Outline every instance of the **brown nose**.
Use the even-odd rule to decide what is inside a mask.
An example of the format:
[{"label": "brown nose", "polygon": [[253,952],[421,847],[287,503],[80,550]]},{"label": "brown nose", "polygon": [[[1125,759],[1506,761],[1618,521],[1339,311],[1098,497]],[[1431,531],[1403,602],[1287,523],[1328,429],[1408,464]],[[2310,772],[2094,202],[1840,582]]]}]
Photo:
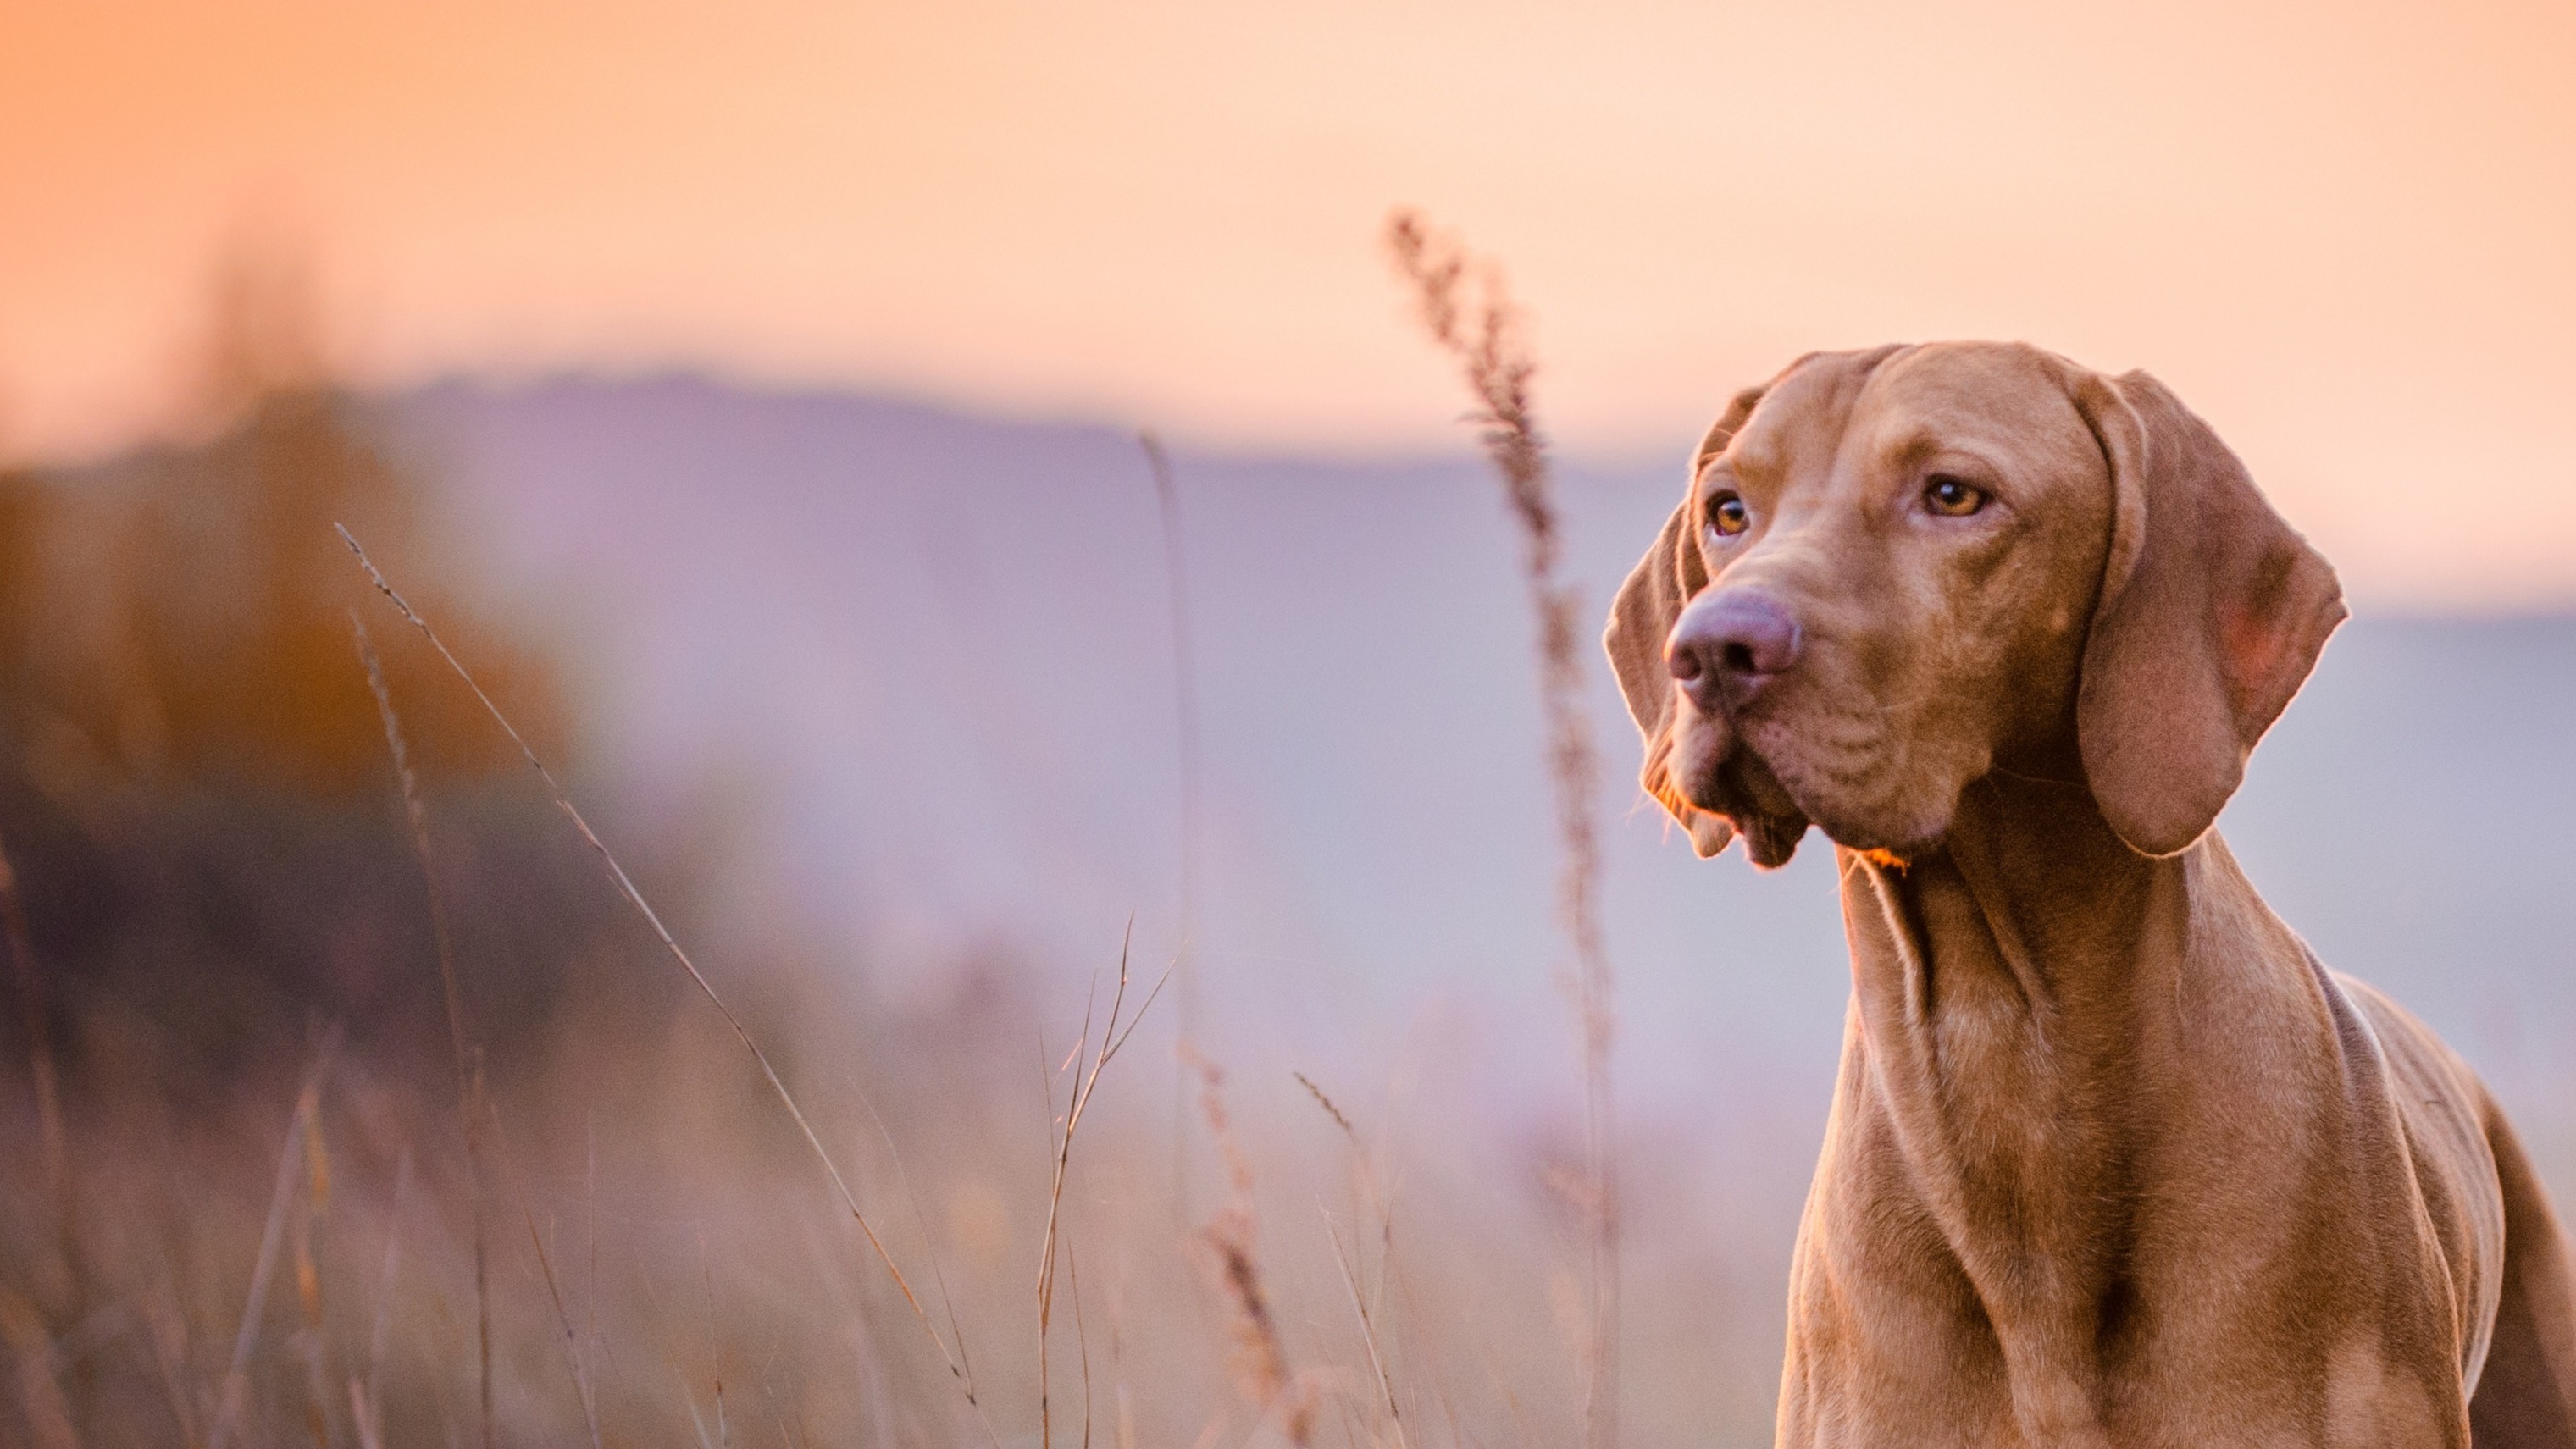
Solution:
[{"label": "brown nose", "polygon": [[1748,588],[1707,593],[1684,610],[1668,642],[1668,665],[1675,679],[1704,712],[1742,706],[1767,683],[1795,665],[1802,636],[1796,620],[1773,598]]}]

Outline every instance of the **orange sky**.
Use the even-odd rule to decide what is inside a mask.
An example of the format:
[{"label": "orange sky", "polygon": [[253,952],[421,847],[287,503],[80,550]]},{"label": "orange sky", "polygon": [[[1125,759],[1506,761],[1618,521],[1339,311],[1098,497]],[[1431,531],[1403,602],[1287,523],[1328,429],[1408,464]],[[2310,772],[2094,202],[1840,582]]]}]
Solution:
[{"label": "orange sky", "polygon": [[2221,427],[2288,511],[2336,556],[2365,604],[2576,603],[2576,472],[2561,448],[2576,357],[2576,15],[2535,5],[1828,3],[1738,5],[1423,3],[671,5],[660,0],[78,0],[0,0],[0,447],[50,457],[106,448],[169,415],[172,372],[223,248],[284,238],[316,257],[348,366],[382,383],[451,371],[701,364],[752,378],[891,385],[993,407],[1148,421],[1185,438],[1347,450],[1453,442],[1457,396],[1406,317],[1374,242],[1390,204],[1412,201],[1508,260],[1543,349],[1542,406],[1570,448],[1618,456],[1679,447],[1727,391],[1806,348],[1952,335],[2024,336],[2104,367],[2150,366]]}]

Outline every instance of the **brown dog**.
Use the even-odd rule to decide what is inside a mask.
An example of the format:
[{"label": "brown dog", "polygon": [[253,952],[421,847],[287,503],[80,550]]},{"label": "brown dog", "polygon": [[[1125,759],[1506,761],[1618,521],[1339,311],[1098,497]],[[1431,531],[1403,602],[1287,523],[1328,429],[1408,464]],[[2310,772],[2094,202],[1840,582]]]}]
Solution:
[{"label": "brown dog", "polygon": [[2144,373],[2111,379],[2023,345],[1949,344],[1810,356],[1737,398],[1700,447],[1688,495],[1619,595],[1606,643],[1647,747],[1643,783],[1709,856],[1740,833],[1757,865],[1785,862],[1811,822],[1835,842],[1855,985],[1831,1118],[1793,1262],[1778,1444],[1895,1446],[2576,1445],[2576,1304],[2558,1224],[2512,1131],[2479,1081],[2426,1028],[2368,987],[2331,972],[2267,909],[2209,826],[2344,612],[2332,569],[2274,513],[2211,430]]}]

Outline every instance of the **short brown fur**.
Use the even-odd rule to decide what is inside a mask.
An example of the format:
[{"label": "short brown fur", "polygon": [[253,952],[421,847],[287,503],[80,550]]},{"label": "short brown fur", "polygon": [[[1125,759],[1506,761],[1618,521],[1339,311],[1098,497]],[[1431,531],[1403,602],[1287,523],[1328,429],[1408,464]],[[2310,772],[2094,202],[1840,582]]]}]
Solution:
[{"label": "short brown fur", "polygon": [[[1829,1129],[1793,1259],[1779,1445],[2576,1445],[2576,1310],[2561,1232],[2518,1142],[2483,1085],[2429,1030],[2368,986],[2328,970],[2260,900],[2210,825],[2345,611],[2330,567],[2275,514],[2212,431],[2146,374],[2105,377],[2028,346],[1968,343],[1813,355],[1737,398],[1700,448],[1688,494],[1619,597],[1606,642],[1647,747],[1643,783],[1709,856],[1740,833],[1758,864],[1784,862],[1812,822],[1835,842],[1855,984]],[[1687,609],[1732,590],[1757,590],[1798,621],[1798,661],[1746,699],[1702,709],[1674,680],[1665,651]],[[1972,516],[1935,515],[1921,501],[1932,477],[1965,479],[1984,501]],[[1705,524],[1717,492],[1741,499],[1751,524],[1731,537]]]}]

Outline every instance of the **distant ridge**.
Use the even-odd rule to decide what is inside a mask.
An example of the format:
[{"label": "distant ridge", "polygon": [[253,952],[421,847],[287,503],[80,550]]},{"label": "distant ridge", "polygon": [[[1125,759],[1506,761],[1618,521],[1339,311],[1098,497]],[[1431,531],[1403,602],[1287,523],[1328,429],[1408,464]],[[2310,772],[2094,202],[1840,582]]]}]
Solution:
[{"label": "distant ridge", "polygon": [[[1076,960],[1133,907],[1148,943],[1174,929],[1175,775],[1160,546],[1149,481],[1133,439],[1108,426],[998,421],[904,398],[753,391],[683,375],[619,381],[566,378],[503,388],[451,382],[388,400],[381,412],[398,452],[449,484],[496,587],[543,600],[600,680],[603,759],[669,787],[718,771],[758,799],[778,870],[861,938],[887,945],[1000,933]],[[1512,539],[1488,482],[1466,458],[1371,465],[1183,452],[1177,457],[1204,675],[1211,836],[1204,946],[1223,1010],[1299,1047],[1392,1031],[1428,992],[1491,1002],[1511,1043],[1554,1052],[1544,793]],[[2222,828],[2273,904],[2330,962],[2387,986],[2488,1070],[2576,1201],[2576,938],[2562,920],[2576,815],[2576,618],[2364,618],[2347,626],[2256,761]],[[1820,1121],[1847,986],[1825,852],[1761,879],[1732,857],[1699,865],[1621,790],[1610,828],[1608,927],[1623,989],[1623,1068],[1643,1094],[1758,1093]],[[1565,486],[1575,575],[1602,605],[1678,491],[1670,469],[1574,469]],[[1620,781],[1631,733],[1604,678],[1594,699]]]}]

